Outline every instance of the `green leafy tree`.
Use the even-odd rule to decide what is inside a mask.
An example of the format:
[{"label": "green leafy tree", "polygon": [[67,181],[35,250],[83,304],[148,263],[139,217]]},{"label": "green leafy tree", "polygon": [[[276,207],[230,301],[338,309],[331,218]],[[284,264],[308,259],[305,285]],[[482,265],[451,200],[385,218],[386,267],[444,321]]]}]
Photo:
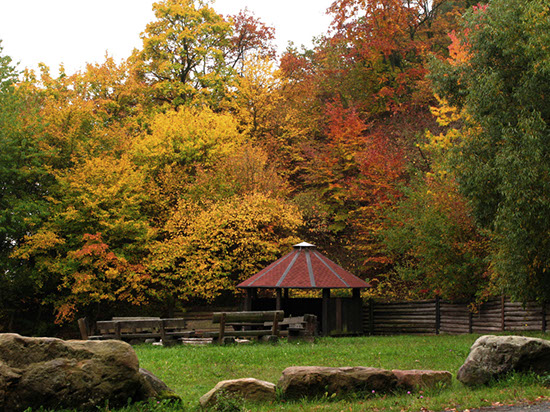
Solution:
[{"label": "green leafy tree", "polygon": [[457,61],[441,61],[434,64],[434,82],[439,93],[448,98],[450,103],[464,108],[467,115],[462,141],[455,151],[454,157],[458,181],[462,190],[471,201],[478,222],[491,233],[491,268],[502,291],[522,301],[550,298],[550,178],[550,100],[550,12],[546,1],[495,0],[484,6],[476,6],[466,14],[460,37],[460,45],[467,53],[467,58]]},{"label": "green leafy tree", "polygon": [[32,265],[12,256],[13,251],[23,242],[24,236],[34,231],[40,223],[47,208],[45,198],[50,192],[53,179],[46,166],[45,161],[48,154],[41,150],[42,127],[39,113],[40,103],[39,97],[16,87],[19,73],[11,63],[10,57],[1,55],[2,50],[0,42],[0,284],[0,327],[3,323],[9,326],[14,315],[36,310],[40,302],[39,288],[32,279]]},{"label": "green leafy tree", "polygon": [[56,172],[58,191],[50,197],[48,217],[34,233],[28,235],[14,253],[16,257],[33,263],[34,281],[38,284],[52,284],[56,286],[44,299],[55,306],[57,322],[72,321],[78,312],[94,306],[95,313],[89,313],[97,316],[102,304],[118,304],[122,303],[141,304],[147,301],[146,289],[149,279],[140,263],[146,255],[148,243],[154,238],[155,233],[144,210],[149,200],[145,185],[145,175],[125,157],[118,159],[108,156],[91,158],[73,168]]},{"label": "green leafy tree", "polygon": [[395,269],[403,280],[415,282],[424,296],[440,296],[449,300],[466,300],[471,302],[483,297],[489,282],[485,260],[487,247],[487,239],[481,235],[473,218],[467,201],[458,191],[457,185],[453,178],[445,174],[431,175],[415,183],[405,190],[404,197],[387,215],[386,226],[382,233],[386,244],[395,261]]}]

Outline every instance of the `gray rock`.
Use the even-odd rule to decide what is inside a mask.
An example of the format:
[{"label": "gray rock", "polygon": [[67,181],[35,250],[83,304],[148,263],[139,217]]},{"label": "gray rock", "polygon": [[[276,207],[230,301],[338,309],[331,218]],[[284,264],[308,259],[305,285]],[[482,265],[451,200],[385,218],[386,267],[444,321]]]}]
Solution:
[{"label": "gray rock", "polygon": [[67,408],[90,409],[104,405],[107,400],[112,407],[125,405],[130,397],[133,401],[145,399],[149,396],[149,388],[144,386],[144,378],[140,376],[137,356],[131,346],[121,341],[67,341],[51,338],[29,338],[14,334],[0,334],[0,411],[18,411],[42,406],[46,408],[57,409]]},{"label": "gray rock", "polygon": [[416,391],[424,389],[434,389],[440,387],[450,386],[452,382],[452,374],[447,371],[419,370],[391,370],[397,378],[397,387],[404,390]]},{"label": "gray rock", "polygon": [[290,399],[307,398],[323,396],[328,393],[330,395],[334,394],[357,393],[365,395],[373,393],[382,393],[391,391],[397,388],[397,377],[390,371],[381,369],[365,367],[340,367],[342,368],[309,366],[307,367],[290,367],[285,369],[282,374],[277,385],[281,391],[284,398]]},{"label": "gray rock", "polygon": [[143,392],[145,398],[166,399],[181,399],[174,391],[167,386],[164,382],[149,371],[143,368],[139,368],[139,372],[143,380]]},{"label": "gray rock", "polygon": [[275,335],[265,335],[261,337],[261,341],[263,342],[272,343],[276,343],[279,341],[279,337]]},{"label": "gray rock", "polygon": [[471,348],[468,357],[458,371],[457,379],[468,386],[486,384],[492,379],[511,371],[532,371],[541,374],[550,372],[550,342],[542,339],[517,336],[494,336],[489,335],[478,338]]},{"label": "gray rock", "polygon": [[275,401],[276,397],[275,385],[272,383],[251,378],[242,378],[244,379],[229,380],[221,381],[211,390],[200,398],[200,403],[202,407],[210,407],[214,405],[218,402],[218,398],[222,393],[224,397],[236,397],[251,401]]}]

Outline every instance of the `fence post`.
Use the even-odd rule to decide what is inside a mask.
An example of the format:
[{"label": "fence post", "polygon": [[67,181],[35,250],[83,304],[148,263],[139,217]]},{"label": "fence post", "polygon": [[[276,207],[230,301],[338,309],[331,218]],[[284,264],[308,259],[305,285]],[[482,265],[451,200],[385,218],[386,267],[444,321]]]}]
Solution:
[{"label": "fence post", "polygon": [[438,294],[435,299],[435,333],[438,334],[440,333],[441,316],[440,303],[440,297]]},{"label": "fence post", "polygon": [[505,298],[503,294],[501,297],[501,331],[505,331]]},{"label": "fence post", "polygon": [[473,332],[473,314],[469,308],[468,311],[468,315],[469,327],[468,325],[469,334],[472,334]]},{"label": "fence post", "polygon": [[369,318],[369,335],[374,335],[374,300],[375,299],[371,298],[368,300]]},{"label": "fence post", "polygon": [[225,329],[226,313],[222,313],[220,318],[219,329],[218,342],[219,344],[223,344],[224,335]]},{"label": "fence post", "polygon": [[546,301],[543,301],[542,304],[542,311],[541,309],[542,315],[542,332],[545,333],[546,333],[547,326],[546,317],[546,305],[547,305]]}]

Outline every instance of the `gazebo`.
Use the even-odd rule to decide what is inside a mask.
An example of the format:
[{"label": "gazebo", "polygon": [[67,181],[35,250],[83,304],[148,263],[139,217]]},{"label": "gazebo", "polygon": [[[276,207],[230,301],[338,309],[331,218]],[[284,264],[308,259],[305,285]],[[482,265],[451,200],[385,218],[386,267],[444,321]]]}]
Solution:
[{"label": "gazebo", "polygon": [[[351,334],[362,334],[362,303],[359,290],[370,287],[368,283],[350,273],[317,251],[315,246],[305,242],[293,245],[293,251],[274,262],[236,287],[246,289],[245,310],[267,310],[271,309],[284,310],[285,314],[298,316],[308,313],[315,314],[320,319],[321,331],[322,335]],[[322,289],[322,298],[295,298],[289,299],[289,289]],[[352,289],[352,297],[331,297],[331,289]],[[274,289],[276,293],[274,299],[258,298],[257,289]]]}]

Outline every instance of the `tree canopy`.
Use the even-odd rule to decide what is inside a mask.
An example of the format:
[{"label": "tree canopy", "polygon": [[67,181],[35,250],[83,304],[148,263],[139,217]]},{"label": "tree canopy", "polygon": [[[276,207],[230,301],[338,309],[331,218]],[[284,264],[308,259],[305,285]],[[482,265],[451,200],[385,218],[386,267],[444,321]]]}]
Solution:
[{"label": "tree canopy", "polygon": [[0,330],[14,330],[17,316],[35,326],[43,319],[66,323],[82,315],[101,319],[118,312],[131,313],[135,308],[168,315],[187,305],[235,302],[237,284],[289,250],[293,243],[304,240],[315,244],[335,261],[374,285],[364,296],[392,299],[440,297],[479,303],[492,294],[506,293],[521,301],[548,299],[549,235],[549,104],[548,11],[543,1],[495,0],[485,5],[464,1],[335,0],[328,11],[334,21],[310,49],[290,47],[278,57],[274,48],[275,30],[246,10],[223,17],[208,0],[164,0],[154,4],[155,19],[143,29],[142,46],[118,64],[109,57],[76,73],[53,76],[48,67],[20,73],[0,50],[0,276]]}]

